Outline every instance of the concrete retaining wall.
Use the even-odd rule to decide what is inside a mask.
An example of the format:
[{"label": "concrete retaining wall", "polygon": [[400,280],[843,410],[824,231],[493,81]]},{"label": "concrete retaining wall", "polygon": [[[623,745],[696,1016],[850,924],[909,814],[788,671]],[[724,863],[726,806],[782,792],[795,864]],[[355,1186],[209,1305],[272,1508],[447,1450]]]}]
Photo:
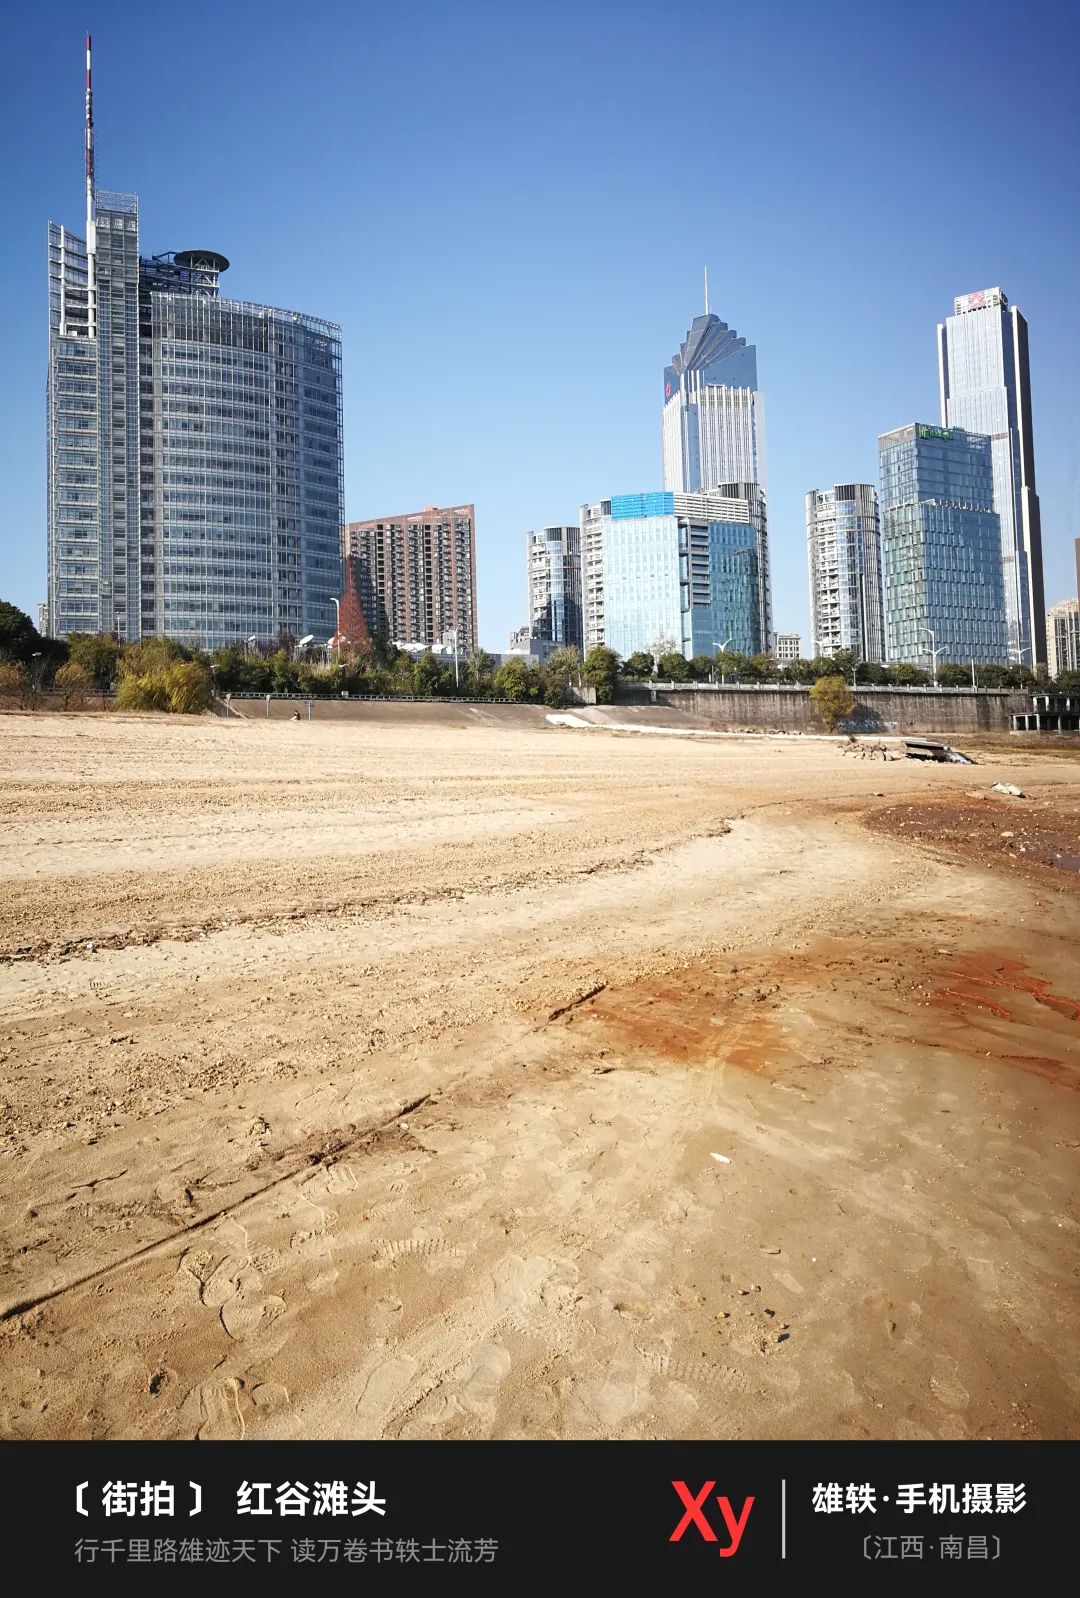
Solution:
[{"label": "concrete retaining wall", "polygon": [[[1010,732],[1012,715],[1030,709],[1030,694],[1011,690],[952,690],[876,688],[853,689],[856,706],[853,716],[841,726],[843,731],[890,734],[935,732],[939,733]],[[758,686],[750,687],[671,686],[652,690],[626,684],[620,689],[619,700],[629,706],[655,703],[681,712],[708,724],[727,730],[744,728],[814,732],[822,730],[807,688]]]}]

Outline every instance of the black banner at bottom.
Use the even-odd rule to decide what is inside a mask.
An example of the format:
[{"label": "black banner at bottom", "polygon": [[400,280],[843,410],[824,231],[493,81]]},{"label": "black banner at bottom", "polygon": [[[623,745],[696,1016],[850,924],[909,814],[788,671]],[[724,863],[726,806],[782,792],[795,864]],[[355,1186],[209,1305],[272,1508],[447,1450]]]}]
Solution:
[{"label": "black banner at bottom", "polygon": [[[201,1583],[300,1575],[314,1584],[364,1581],[369,1587],[469,1582],[489,1590],[529,1577],[598,1575],[681,1582],[775,1573],[857,1574],[868,1589],[900,1575],[915,1585],[928,1574],[1016,1578],[1068,1565],[1076,1453],[1066,1443],[348,1442],[274,1443],[5,1442],[0,1451],[8,1540],[5,1562],[78,1585],[81,1573],[107,1576],[110,1587],[182,1573]],[[22,1560],[9,1541],[22,1532],[31,1540]]]}]

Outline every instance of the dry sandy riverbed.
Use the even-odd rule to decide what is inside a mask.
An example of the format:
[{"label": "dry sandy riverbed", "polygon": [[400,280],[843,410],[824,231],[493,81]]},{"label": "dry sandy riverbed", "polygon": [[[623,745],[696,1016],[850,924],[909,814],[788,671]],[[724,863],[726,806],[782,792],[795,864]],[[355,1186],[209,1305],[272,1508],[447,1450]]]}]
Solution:
[{"label": "dry sandy riverbed", "polygon": [[[1051,855],[1078,832],[1080,760],[994,752],[973,768],[848,760],[828,741],[733,738],[704,742],[553,730],[521,714],[431,724],[416,720],[300,723],[50,716],[0,718],[0,1225],[0,1426],[10,1436],[686,1436],[993,1437],[1080,1435],[1075,1177],[1080,1130],[1080,877],[999,842],[1027,824]],[[1025,788],[1023,802],[988,793],[998,778]]]}]

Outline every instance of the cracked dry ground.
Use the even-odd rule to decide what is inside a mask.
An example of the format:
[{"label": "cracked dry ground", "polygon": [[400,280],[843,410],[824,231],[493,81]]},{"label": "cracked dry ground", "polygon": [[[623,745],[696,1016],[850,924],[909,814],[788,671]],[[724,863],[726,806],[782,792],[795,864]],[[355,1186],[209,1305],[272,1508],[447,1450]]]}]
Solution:
[{"label": "cracked dry ground", "polygon": [[[1077,834],[1080,762],[1016,750],[965,768],[845,760],[829,741],[729,738],[702,742],[555,730],[514,711],[486,726],[415,722],[233,723],[63,715],[0,718],[0,1015],[2,1064],[0,1418],[8,1436],[1073,1437],[1080,1431],[1075,1180],[1080,1117],[1080,878],[980,846],[1041,818],[1057,840]],[[989,793],[999,778],[1024,788],[1024,801]]]}]

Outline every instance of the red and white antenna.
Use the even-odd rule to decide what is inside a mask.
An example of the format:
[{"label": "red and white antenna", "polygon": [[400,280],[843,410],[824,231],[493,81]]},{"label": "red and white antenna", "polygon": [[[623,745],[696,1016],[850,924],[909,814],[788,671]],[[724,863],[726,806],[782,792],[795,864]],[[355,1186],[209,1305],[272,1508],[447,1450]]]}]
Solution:
[{"label": "red and white antenna", "polygon": [[86,210],[88,226],[94,215],[94,143],[91,56],[91,35],[87,32],[85,41],[86,61],[85,105],[85,160]]}]

